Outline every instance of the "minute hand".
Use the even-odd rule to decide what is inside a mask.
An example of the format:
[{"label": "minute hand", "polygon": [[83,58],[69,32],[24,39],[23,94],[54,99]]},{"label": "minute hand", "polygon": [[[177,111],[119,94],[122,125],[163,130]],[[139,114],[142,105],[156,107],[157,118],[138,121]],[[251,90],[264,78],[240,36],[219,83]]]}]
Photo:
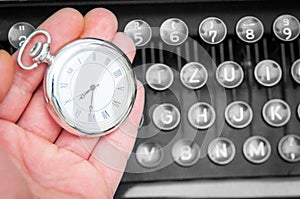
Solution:
[{"label": "minute hand", "polygon": [[100,85],[98,84],[96,85],[91,85],[90,88],[91,89],[89,89],[83,93],[80,94],[74,97],[69,99],[70,100],[65,101],[64,104],[66,104],[70,102],[79,97],[78,101],[79,100],[84,99],[87,94],[92,90],[93,90],[98,86]]},{"label": "minute hand", "polygon": [[91,113],[93,110],[93,104],[94,96],[94,92],[97,86],[98,88],[99,84],[95,85],[91,85],[90,88],[91,92],[92,91],[90,103],[90,107],[89,108]]},{"label": "minute hand", "polygon": [[74,97],[69,99],[70,100],[65,101],[64,103],[65,105],[70,102],[79,97],[80,97],[79,100],[84,99],[84,97],[92,90],[90,89],[86,91],[85,92]]},{"label": "minute hand", "polygon": [[89,108],[90,112],[94,111],[93,110],[93,102],[94,94],[94,90],[93,88],[91,95],[90,105]]}]

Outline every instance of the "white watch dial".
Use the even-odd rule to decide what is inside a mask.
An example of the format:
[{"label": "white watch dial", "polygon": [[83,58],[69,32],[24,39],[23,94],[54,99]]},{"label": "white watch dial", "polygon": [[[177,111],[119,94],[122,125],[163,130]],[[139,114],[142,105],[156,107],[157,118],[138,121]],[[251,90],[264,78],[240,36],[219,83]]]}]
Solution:
[{"label": "white watch dial", "polygon": [[85,48],[78,48],[78,50],[73,46],[73,53],[65,53],[67,49],[57,55],[49,70],[47,79],[56,79],[51,86],[53,101],[54,110],[60,117],[59,119],[81,133],[91,135],[98,135],[110,131],[120,124],[128,115],[132,107],[135,96],[135,79],[129,63],[128,59],[123,55],[110,46],[99,46],[90,44]]}]

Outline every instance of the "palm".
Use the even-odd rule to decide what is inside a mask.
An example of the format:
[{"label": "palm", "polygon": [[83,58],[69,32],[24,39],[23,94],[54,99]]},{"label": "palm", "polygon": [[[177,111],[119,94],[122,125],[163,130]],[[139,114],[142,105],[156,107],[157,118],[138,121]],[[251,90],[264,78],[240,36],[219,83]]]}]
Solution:
[{"label": "palm", "polygon": [[[132,112],[121,128],[103,138],[83,139],[73,135],[60,128],[51,118],[46,109],[42,89],[37,87],[41,82],[43,74],[45,69],[41,67],[33,71],[23,71],[16,67],[14,82],[9,92],[0,104],[0,146],[8,153],[19,173],[25,180],[26,185],[33,195],[44,198],[60,198],[64,197],[77,198],[111,198],[121,178],[127,159],[132,147],[144,103],[135,104]],[[103,39],[110,40],[126,51],[131,60],[134,56],[132,43],[121,33],[116,34],[117,21],[111,13],[103,9],[95,10],[87,14],[84,19],[75,11],[67,9],[56,14],[42,24],[41,28],[50,32],[56,42],[52,47],[55,51],[65,44],[79,37],[99,37]],[[104,163],[108,152],[117,164]],[[143,90],[139,89],[137,97],[139,102],[143,102]],[[126,127],[131,136],[125,133]],[[95,21],[100,16],[103,20]],[[66,24],[69,28],[65,28]]]},{"label": "palm", "polygon": [[[5,146],[9,154],[13,157],[13,161],[18,165],[18,170],[23,174],[26,182],[29,182],[29,189],[36,190],[34,194],[42,198],[60,198],[63,196],[70,196],[73,198],[76,196],[84,196],[84,198],[106,198],[111,197],[113,190],[110,190],[108,184],[111,179],[106,179],[104,173],[100,172],[95,166],[95,161],[91,160],[87,160],[71,151],[66,148],[60,148],[45,139],[37,136],[35,132],[29,132],[17,126],[13,123],[5,122],[1,122],[1,128],[4,128],[9,135],[3,139],[9,140],[10,146]],[[15,140],[14,144],[12,145],[10,140]]]}]

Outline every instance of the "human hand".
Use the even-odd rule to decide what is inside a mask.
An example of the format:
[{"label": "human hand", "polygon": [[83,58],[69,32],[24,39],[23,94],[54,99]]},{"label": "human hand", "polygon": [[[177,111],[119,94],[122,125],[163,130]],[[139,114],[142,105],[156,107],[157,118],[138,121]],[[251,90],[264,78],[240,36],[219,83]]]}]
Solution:
[{"label": "human hand", "polygon": [[[11,56],[1,49],[0,54],[0,162],[0,198],[112,198],[121,179],[128,158],[133,146],[144,104],[144,89],[139,83],[136,102],[130,115],[120,128],[101,138],[86,139],[80,138],[65,131],[52,119],[46,109],[41,84],[47,66],[41,66],[31,71],[26,71],[19,68],[16,61],[17,54]],[[43,29],[49,32],[52,38],[51,53],[55,54],[61,47],[76,39],[84,37],[93,37],[111,41],[122,49],[132,62],[135,54],[135,48],[133,43],[125,34],[116,32],[118,25],[116,17],[109,11],[101,8],[92,10],[83,17],[79,12],[73,9],[67,8],[59,11],[46,20],[38,29]],[[115,165],[103,162],[108,157],[112,157]]]}]

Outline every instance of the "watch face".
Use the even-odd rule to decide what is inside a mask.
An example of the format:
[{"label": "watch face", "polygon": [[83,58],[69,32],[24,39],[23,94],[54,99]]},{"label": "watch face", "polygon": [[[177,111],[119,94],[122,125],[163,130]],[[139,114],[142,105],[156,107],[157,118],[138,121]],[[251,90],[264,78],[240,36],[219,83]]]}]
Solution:
[{"label": "watch face", "polygon": [[102,135],[110,132],[125,120],[131,110],[136,94],[136,81],[131,66],[130,62],[124,54],[115,46],[107,42],[95,39],[82,39],[74,42],[63,48],[57,55],[49,68],[46,78],[45,84],[46,96],[49,105],[50,111],[56,120],[65,128],[73,133],[80,135]]}]

